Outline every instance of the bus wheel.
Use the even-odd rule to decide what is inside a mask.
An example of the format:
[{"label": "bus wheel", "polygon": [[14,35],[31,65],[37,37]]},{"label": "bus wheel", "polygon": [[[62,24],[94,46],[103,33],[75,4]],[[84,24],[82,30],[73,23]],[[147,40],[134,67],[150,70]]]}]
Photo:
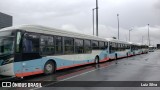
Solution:
[{"label": "bus wheel", "polygon": [[98,64],[99,62],[99,57],[97,55],[95,58],[95,63]]},{"label": "bus wheel", "polygon": [[44,67],[44,74],[46,75],[51,74],[55,72],[55,66],[53,62],[51,61],[47,61],[47,62]]}]

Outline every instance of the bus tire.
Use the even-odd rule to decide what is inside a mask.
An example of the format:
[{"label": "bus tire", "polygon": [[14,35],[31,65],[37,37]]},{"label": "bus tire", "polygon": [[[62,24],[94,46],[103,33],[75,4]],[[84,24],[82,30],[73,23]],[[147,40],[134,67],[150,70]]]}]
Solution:
[{"label": "bus tire", "polygon": [[96,56],[95,59],[94,63],[95,62],[97,65],[99,62],[99,56]]},{"label": "bus tire", "polygon": [[44,67],[44,74],[47,75],[54,73],[56,69],[55,70],[56,66],[55,68],[55,63],[52,61],[47,61]]}]

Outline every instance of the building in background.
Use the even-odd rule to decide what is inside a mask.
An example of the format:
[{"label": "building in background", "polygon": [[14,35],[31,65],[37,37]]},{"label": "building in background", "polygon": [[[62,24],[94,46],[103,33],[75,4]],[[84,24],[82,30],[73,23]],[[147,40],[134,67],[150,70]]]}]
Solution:
[{"label": "building in background", "polygon": [[5,14],[0,12],[0,29],[7,27],[12,26],[12,16]]},{"label": "building in background", "polygon": [[160,49],[160,44],[157,44],[157,49]]}]

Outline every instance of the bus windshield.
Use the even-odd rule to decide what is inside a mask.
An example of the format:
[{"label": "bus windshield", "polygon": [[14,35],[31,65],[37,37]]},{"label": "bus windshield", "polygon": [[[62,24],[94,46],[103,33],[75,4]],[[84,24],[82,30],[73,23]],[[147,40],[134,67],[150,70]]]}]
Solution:
[{"label": "bus windshield", "polygon": [[1,32],[0,33],[0,65],[9,63],[13,61],[14,46],[14,37],[12,32],[10,31],[3,32],[5,31]]},{"label": "bus windshield", "polygon": [[0,37],[0,55],[13,54],[14,50],[14,42],[12,41],[14,41],[13,38],[14,37]]}]

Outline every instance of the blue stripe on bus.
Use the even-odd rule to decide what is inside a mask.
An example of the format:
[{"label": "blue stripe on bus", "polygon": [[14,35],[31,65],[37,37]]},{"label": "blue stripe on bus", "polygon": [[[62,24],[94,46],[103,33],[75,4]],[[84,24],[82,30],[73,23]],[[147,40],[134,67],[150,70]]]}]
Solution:
[{"label": "blue stripe on bus", "polygon": [[[47,61],[51,59],[54,60],[55,60],[56,64],[57,64],[57,68],[64,66],[71,66],[77,64],[82,64],[87,63],[94,62],[94,58],[96,57],[93,57],[93,59],[87,60],[70,60],[58,58],[55,58],[54,55],[52,59],[52,57],[42,57],[41,59],[37,59],[21,62],[15,62],[14,65],[14,70],[16,75],[16,73],[29,72],[33,72],[37,70],[37,69],[42,70],[44,69],[44,66]],[[103,50],[99,55],[99,59],[101,60],[107,57],[109,57],[107,53],[107,50]],[[120,53],[117,53],[118,57],[124,57],[127,56]],[[115,53],[110,54],[110,58],[114,59],[116,51]]]},{"label": "blue stripe on bus", "polygon": [[[57,68],[64,66],[70,66],[76,64],[82,64],[87,63],[94,62],[94,56],[93,59],[87,60],[70,60],[58,58],[54,58],[54,55],[53,58],[49,57],[42,57],[41,59],[37,59],[19,62],[15,62],[14,65],[14,69],[15,73],[27,72],[31,72],[37,70],[34,68],[40,68],[38,69],[43,70],[44,68],[45,63],[49,60],[55,60],[56,64],[57,64]],[[101,60],[107,57],[106,51],[102,51],[99,55],[100,60]]]}]

